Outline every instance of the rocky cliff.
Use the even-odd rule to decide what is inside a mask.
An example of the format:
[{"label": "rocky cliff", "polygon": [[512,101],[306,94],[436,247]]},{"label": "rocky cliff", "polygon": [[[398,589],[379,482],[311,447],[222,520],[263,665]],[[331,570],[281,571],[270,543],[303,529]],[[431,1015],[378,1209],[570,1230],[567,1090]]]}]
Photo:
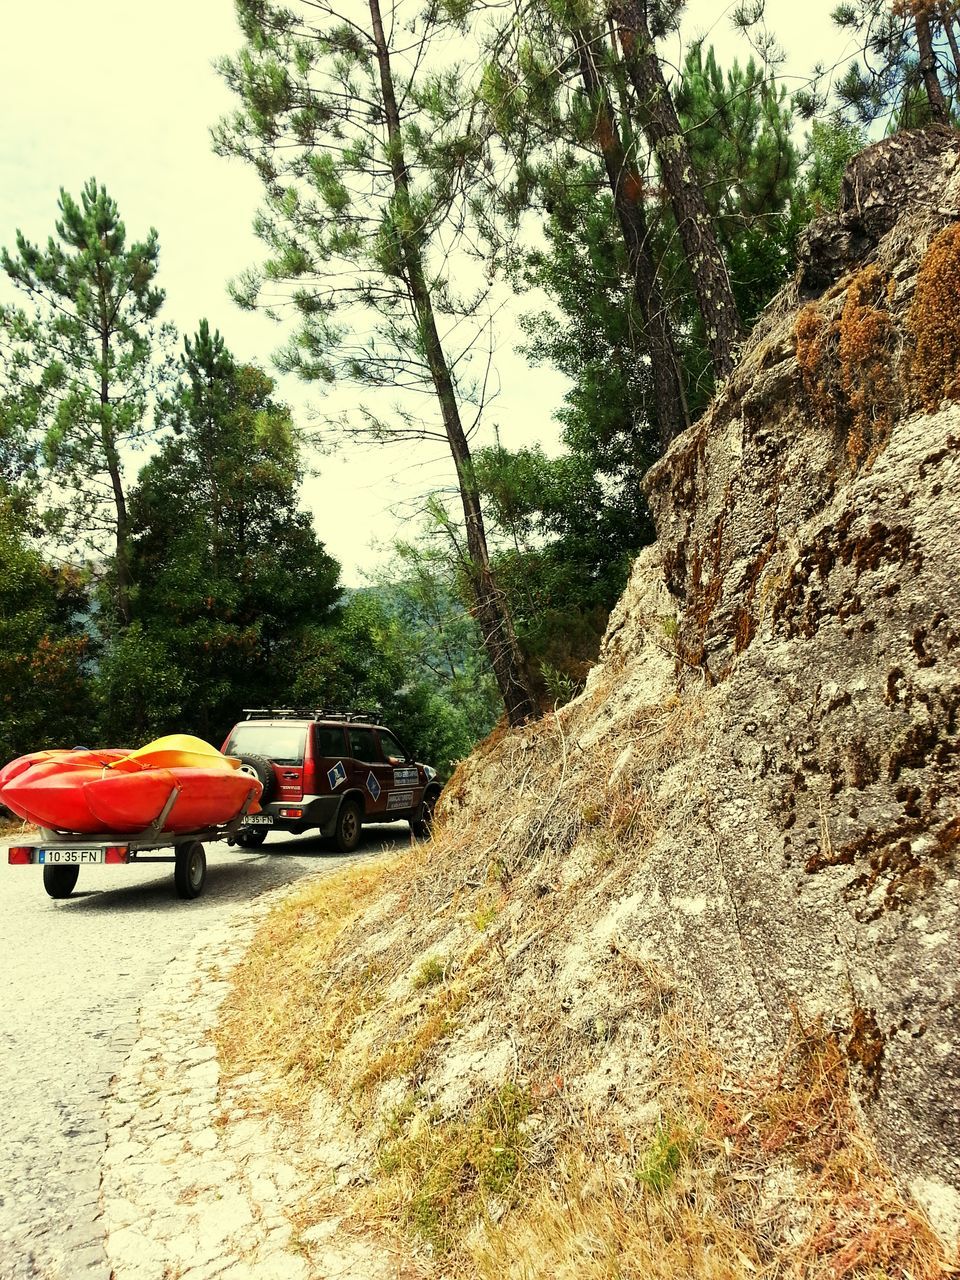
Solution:
[{"label": "rocky cliff", "polygon": [[703,682],[704,743],[692,758],[681,822],[663,832],[648,862],[651,893],[661,905],[696,898],[698,911],[648,909],[636,917],[637,930],[655,929],[679,970],[701,991],[712,1022],[733,1038],[781,1041],[794,1008],[822,1016],[843,1040],[859,1101],[885,1154],[946,1226],[960,1227],[960,1011],[958,1007],[960,799],[960,407],[945,400],[960,390],[960,139],[950,132],[898,136],[863,153],[847,173],[840,214],[813,225],[798,278],[770,308],[732,379],[704,419],[676,445],[649,478],[659,543],[640,563],[607,640],[606,657],[637,654],[651,641],[641,602],[656,592],[677,623],[678,685]]},{"label": "rocky cliff", "polygon": [[[460,1200],[476,1191],[473,1256],[482,1275],[814,1275],[942,1275],[911,1234],[912,1210],[889,1187],[916,1198],[944,1239],[960,1229],[960,1013],[957,1008],[960,818],[960,536],[960,136],[936,131],[900,135],[868,150],[849,169],[840,212],[811,227],[797,276],[769,308],[707,415],[677,441],[648,478],[659,541],[638,559],[583,696],[538,724],[490,740],[448,785],[437,838],[388,877],[332,944],[314,1011],[330,1035],[316,1079],[358,1119],[408,1221],[442,1252],[457,1216],[436,1181],[447,1160]],[[538,1207],[506,1247],[492,1229],[536,1195]]]}]

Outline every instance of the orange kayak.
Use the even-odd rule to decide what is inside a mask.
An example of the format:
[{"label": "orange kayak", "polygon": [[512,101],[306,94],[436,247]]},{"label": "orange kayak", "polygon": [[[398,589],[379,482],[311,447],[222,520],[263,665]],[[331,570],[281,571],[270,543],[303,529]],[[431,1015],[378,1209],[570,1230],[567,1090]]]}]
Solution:
[{"label": "orange kayak", "polygon": [[80,834],[130,833],[142,831],[157,822],[172,799],[161,829],[175,834],[226,824],[246,807],[248,812],[256,812],[262,785],[255,777],[239,770],[240,761],[223,755],[200,740],[177,735],[136,751],[49,751],[18,758],[0,770],[0,801],[19,816],[42,827]]}]

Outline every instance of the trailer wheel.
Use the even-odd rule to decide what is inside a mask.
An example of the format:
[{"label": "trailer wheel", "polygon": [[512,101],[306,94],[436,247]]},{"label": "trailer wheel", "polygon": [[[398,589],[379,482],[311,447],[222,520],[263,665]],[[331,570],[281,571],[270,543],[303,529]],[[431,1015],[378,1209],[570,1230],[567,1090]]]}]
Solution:
[{"label": "trailer wheel", "polygon": [[43,869],[43,882],[45,891],[53,899],[64,899],[70,896],[77,882],[79,873],[79,865],[45,865]]},{"label": "trailer wheel", "polygon": [[204,847],[198,840],[179,844],[175,849],[175,859],[174,879],[177,896],[185,900],[195,899],[202,893],[205,882],[207,867]]}]

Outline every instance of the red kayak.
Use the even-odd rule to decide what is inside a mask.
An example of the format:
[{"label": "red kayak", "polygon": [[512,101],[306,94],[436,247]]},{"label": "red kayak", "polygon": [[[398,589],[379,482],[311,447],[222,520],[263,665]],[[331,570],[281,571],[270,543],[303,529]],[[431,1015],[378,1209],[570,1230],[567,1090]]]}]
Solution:
[{"label": "red kayak", "polygon": [[52,761],[60,763],[62,767],[82,767],[91,766],[104,767],[127,757],[131,753],[118,749],[92,750],[78,748],[71,750],[49,750],[36,752],[16,758],[0,770],[0,792],[16,777],[34,766],[45,764]]},{"label": "red kayak", "polygon": [[262,790],[260,782],[251,775],[236,771],[226,772],[215,768],[181,767],[130,773],[104,772],[101,777],[84,785],[83,794],[90,811],[104,824],[101,830],[131,832],[156,822],[175,788],[176,798],[163,826],[164,830],[175,832],[192,831],[221,824],[235,817],[248,802],[254,806]]},{"label": "red kayak", "polygon": [[18,758],[0,771],[0,801],[20,817],[45,828],[80,834],[131,833],[143,831],[158,822],[172,796],[173,802],[162,824],[162,831],[174,833],[193,831],[230,822],[245,808],[255,812],[262,787],[258,779],[238,769],[239,761],[223,756],[205,743],[179,735],[133,753],[125,751],[49,751]]}]

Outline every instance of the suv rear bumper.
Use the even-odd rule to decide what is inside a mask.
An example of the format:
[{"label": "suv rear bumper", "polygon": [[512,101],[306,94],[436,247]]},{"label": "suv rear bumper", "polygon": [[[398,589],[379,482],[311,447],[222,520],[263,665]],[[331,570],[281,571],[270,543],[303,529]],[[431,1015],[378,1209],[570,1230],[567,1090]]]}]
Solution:
[{"label": "suv rear bumper", "polygon": [[260,813],[273,819],[270,823],[251,821],[241,824],[248,829],[258,827],[270,830],[282,830],[297,833],[308,829],[319,828],[323,836],[327,837],[333,834],[337,814],[343,796],[317,796],[305,795],[300,801],[273,801],[261,806]]}]

